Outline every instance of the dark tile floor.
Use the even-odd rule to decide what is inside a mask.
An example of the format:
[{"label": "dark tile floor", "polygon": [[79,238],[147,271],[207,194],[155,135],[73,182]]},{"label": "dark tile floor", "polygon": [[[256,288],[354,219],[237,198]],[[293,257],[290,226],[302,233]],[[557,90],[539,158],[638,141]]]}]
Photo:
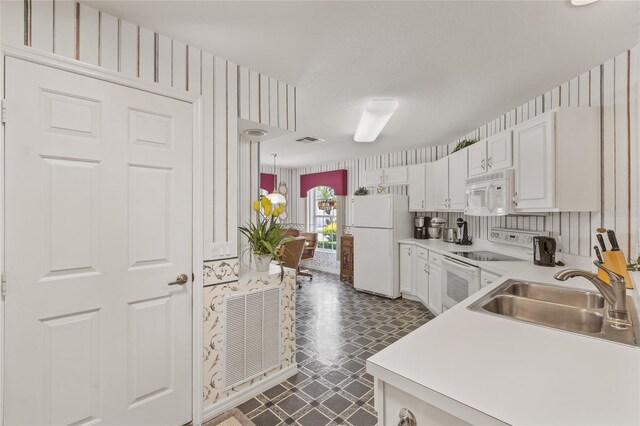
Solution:
[{"label": "dark tile floor", "polygon": [[322,426],[329,424],[344,424],[356,426],[376,425],[376,413],[373,407],[373,378],[365,372],[365,359],[432,319],[433,315],[419,303],[403,299],[391,300],[354,291],[351,285],[340,282],[337,275],[314,271],[313,281],[302,278],[303,287],[298,290],[296,305],[297,357],[299,373],[287,381],[273,388],[237,407],[258,426],[288,424]]}]

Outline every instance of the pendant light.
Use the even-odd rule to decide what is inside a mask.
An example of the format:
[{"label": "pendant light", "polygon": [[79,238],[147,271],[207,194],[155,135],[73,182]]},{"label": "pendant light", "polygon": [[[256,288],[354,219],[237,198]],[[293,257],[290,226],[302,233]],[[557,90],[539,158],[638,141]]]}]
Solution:
[{"label": "pendant light", "polygon": [[272,204],[286,204],[286,199],[281,193],[277,192],[277,183],[276,164],[276,160],[277,154],[273,152],[274,172],[274,187],[272,193],[265,195],[270,200]]}]

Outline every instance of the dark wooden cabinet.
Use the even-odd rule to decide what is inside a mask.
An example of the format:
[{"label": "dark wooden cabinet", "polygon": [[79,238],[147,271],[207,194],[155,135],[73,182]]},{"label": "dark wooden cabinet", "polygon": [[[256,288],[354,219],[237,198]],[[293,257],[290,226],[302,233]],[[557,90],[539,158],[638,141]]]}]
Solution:
[{"label": "dark wooden cabinet", "polygon": [[353,282],[353,273],[354,269],[353,260],[353,252],[354,248],[353,241],[353,236],[349,235],[341,236],[340,261],[340,281],[346,281]]}]

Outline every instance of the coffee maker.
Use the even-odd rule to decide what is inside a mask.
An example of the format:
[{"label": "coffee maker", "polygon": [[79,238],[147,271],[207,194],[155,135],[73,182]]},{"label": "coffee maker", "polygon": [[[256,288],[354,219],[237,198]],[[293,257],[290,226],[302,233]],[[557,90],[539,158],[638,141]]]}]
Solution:
[{"label": "coffee maker", "polygon": [[555,239],[551,237],[539,236],[533,237],[534,260],[534,264],[538,266],[542,266],[551,267],[556,266],[555,254],[556,250],[556,243]]},{"label": "coffee maker", "polygon": [[414,239],[428,239],[428,234],[427,229],[431,219],[430,217],[420,216],[415,216],[414,221]]}]

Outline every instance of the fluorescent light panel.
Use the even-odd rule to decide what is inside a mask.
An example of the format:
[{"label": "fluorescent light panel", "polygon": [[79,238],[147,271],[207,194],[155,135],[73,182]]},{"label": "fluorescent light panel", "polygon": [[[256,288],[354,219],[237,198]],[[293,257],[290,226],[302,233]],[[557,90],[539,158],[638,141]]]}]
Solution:
[{"label": "fluorescent light panel", "polygon": [[367,103],[354,136],[354,142],[374,142],[398,107],[398,102],[394,100],[385,99],[383,100],[373,100]]},{"label": "fluorescent light panel", "polygon": [[588,5],[594,3],[599,0],[571,0],[572,5],[575,6],[583,6]]}]

